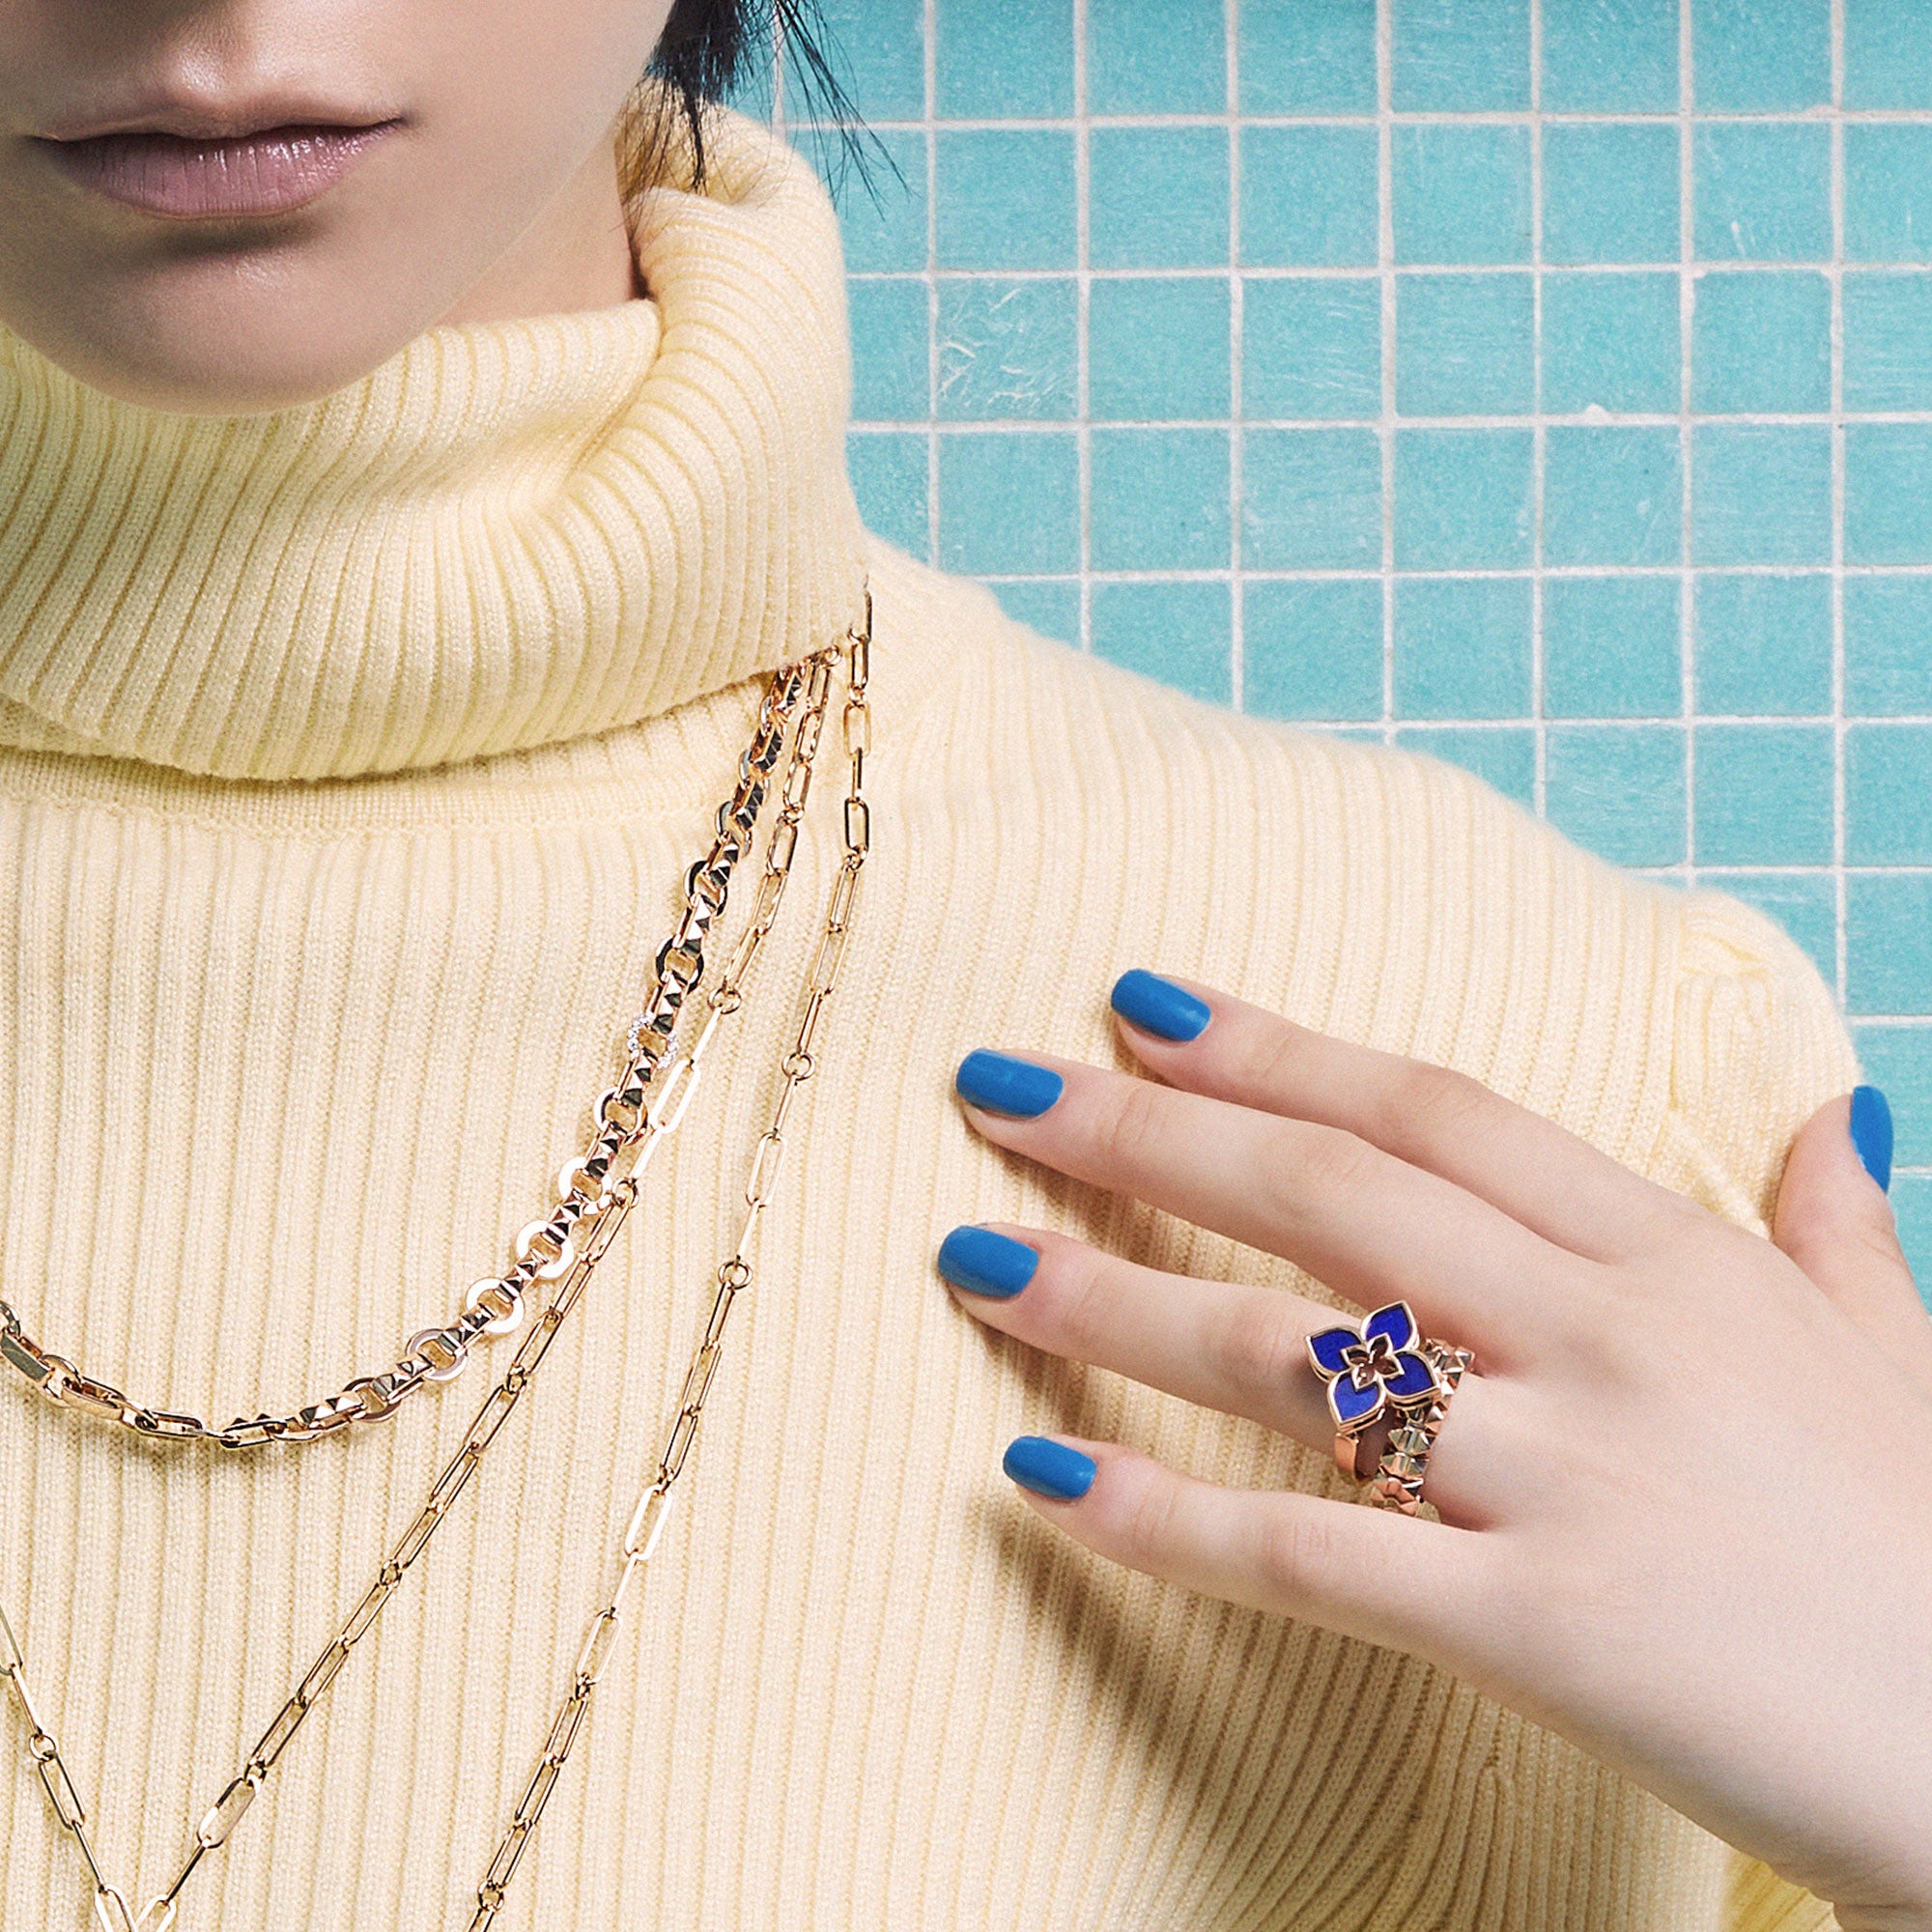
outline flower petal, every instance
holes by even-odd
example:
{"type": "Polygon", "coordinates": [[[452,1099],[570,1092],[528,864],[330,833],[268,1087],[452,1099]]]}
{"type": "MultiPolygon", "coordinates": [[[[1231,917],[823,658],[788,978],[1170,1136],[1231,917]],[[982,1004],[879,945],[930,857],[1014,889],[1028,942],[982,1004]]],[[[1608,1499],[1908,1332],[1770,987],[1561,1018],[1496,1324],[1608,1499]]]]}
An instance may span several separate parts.
{"type": "Polygon", "coordinates": [[[1400,1374],[1383,1378],[1383,1384],[1387,1397],[1394,1402],[1415,1401],[1435,1392],[1438,1386],[1437,1378],[1429,1361],[1419,1353],[1405,1350],[1397,1352],[1400,1374]]]}
{"type": "Polygon", "coordinates": [[[1384,1396],[1381,1384],[1374,1380],[1365,1388],[1358,1387],[1351,1377],[1345,1376],[1327,1384],[1331,1413],[1339,1429],[1348,1430],[1365,1424],[1378,1414],[1383,1406],[1384,1396]]]}
{"type": "Polygon", "coordinates": [[[1310,1355],[1320,1374],[1330,1378],[1341,1376],[1346,1372],[1345,1350],[1360,1346],[1360,1334],[1352,1327],[1337,1326],[1314,1333],[1307,1339],[1310,1355]]]}
{"type": "Polygon", "coordinates": [[[1379,1334],[1385,1336],[1392,1348],[1399,1351],[1413,1349],[1417,1338],[1416,1326],[1410,1306],[1404,1300],[1376,1309],[1363,1323],[1362,1334],[1365,1340],[1379,1334]]]}

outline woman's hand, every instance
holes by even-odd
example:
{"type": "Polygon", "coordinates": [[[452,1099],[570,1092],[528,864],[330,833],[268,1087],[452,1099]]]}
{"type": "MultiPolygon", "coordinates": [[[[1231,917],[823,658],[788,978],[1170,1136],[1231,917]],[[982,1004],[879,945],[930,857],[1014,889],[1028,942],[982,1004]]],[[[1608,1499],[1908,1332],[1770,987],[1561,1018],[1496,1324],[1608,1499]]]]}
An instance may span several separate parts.
{"type": "MultiPolygon", "coordinates": [[[[1657,1184],[1463,1075],[1325,1037],[1222,993],[1133,974],[1115,990],[1123,1037],[1156,1081],[1054,1059],[970,1055],[958,1078],[973,1125],[1001,1146],[1289,1260],[1358,1305],[1408,1301],[1426,1337],[1475,1351],[1428,1461],[1424,1493],[1441,1521],[1299,1492],[1231,1491],[1180,1475],[1123,1445],[1025,1437],[1007,1464],[1040,1516],[1103,1556],[1198,1590],[1420,1655],[1548,1727],[1835,1906],[1847,1932],[1932,1928],[1932,1330],[1897,1244],[1886,1197],[1860,1164],[1842,1098],[1820,1110],[1793,1146],[1778,1199],[1775,1246],[1657,1184]]],[[[1337,1321],[1333,1307],[1277,1290],[1165,1274],[1046,1232],[1004,1226],[949,1236],[940,1264],[974,1317],[1025,1342],[1264,1424],[1326,1452],[1335,1430],[1304,1338],[1337,1321]]]]}

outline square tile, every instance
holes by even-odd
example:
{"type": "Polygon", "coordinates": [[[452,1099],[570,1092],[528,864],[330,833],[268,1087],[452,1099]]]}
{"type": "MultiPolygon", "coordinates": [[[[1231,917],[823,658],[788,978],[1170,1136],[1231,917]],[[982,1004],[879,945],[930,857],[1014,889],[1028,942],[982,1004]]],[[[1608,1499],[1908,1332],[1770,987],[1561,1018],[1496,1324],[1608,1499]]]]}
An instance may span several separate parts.
{"type": "Polygon", "coordinates": [[[1525,110],[1531,105],[1529,0],[1392,0],[1392,104],[1396,112],[1525,110]]]}
{"type": "Polygon", "coordinates": [[[1203,429],[1096,429],[1091,433],[1090,549],[1094,569],[1106,570],[1226,569],[1231,561],[1230,439],[1227,431],[1203,429]]]}
{"type": "Polygon", "coordinates": [[[1377,279],[1250,277],[1243,282],[1242,399],[1248,418],[1378,417],[1381,406],[1380,284],[1377,279]]]}
{"type": "Polygon", "coordinates": [[[1087,0],[1087,103],[1090,114],[1221,113],[1227,104],[1227,65],[1223,0],[1087,0]]]}
{"type": "Polygon", "coordinates": [[[1078,412],[1078,304],[1076,284],[1069,278],[1013,280],[978,277],[938,283],[938,370],[937,415],[943,420],[1071,420],[1078,412]]]}
{"type": "Polygon", "coordinates": [[[973,574],[1048,575],[1077,572],[1081,566],[1080,473],[1077,437],[1070,431],[944,432],[939,439],[939,567],[973,574]]]}
{"type": "Polygon", "coordinates": [[[1080,584],[1078,579],[1027,579],[997,582],[990,585],[1007,614],[1045,637],[1077,645],[1080,640],[1080,584]]]}
{"type": "Polygon", "coordinates": [[[1232,701],[1231,592],[1226,582],[1113,583],[1094,584],[1092,609],[1093,649],[1098,655],[1209,702],[1225,705],[1232,701]]]}
{"type": "Polygon", "coordinates": [[[1846,941],[1848,956],[1846,1001],[1848,1011],[1861,1015],[1932,1014],[1932,873],[1853,874],[1847,881],[1846,941]]]}
{"type": "Polygon", "coordinates": [[[1813,0],[1692,0],[1692,37],[1696,105],[1701,111],[1758,112],[1800,110],[1828,103],[1831,98],[1831,26],[1829,10],[1813,0]]]}
{"type": "Polygon", "coordinates": [[[1702,413],[1825,412],[1831,404],[1831,288],[1825,275],[1812,271],[1746,270],[1701,274],[1694,283],[1691,407],[1702,413]]]}
{"type": "Polygon", "coordinates": [[[1558,566],[1603,564],[1659,565],[1676,562],[1681,554],[1682,497],[1679,434],[1675,428],[1558,426],[1547,430],[1543,519],[1545,562],[1558,566]]]}
{"type": "Polygon", "coordinates": [[[1843,330],[1843,398],[1847,411],[1932,411],[1932,275],[1921,273],[1847,273],[1842,278],[1843,330]]]}
{"type": "Polygon", "coordinates": [[[1403,578],[1395,582],[1393,683],[1395,716],[1404,719],[1505,719],[1526,715],[1531,699],[1531,583],[1523,578],[1403,578]]]}
{"type": "Polygon", "coordinates": [[[1380,564],[1382,546],[1381,457],[1378,435],[1366,429],[1254,430],[1245,436],[1241,514],[1242,560],[1250,568],[1267,570],[1322,569],[1375,569],[1380,564]]]}
{"type": "Polygon", "coordinates": [[[927,294],[923,280],[883,279],[852,282],[847,290],[853,376],[852,416],[855,421],[925,421],[930,413],[927,294]]]}
{"type": "Polygon", "coordinates": [[[847,171],[836,193],[846,269],[852,273],[923,270],[927,263],[927,199],[929,185],[924,135],[913,131],[886,128],[875,131],[887,160],[874,167],[871,193],[852,170],[847,171]]]}
{"type": "Polygon", "coordinates": [[[1686,855],[1685,733],[1681,726],[1662,724],[1553,724],[1547,731],[1546,796],[1548,819],[1575,841],[1618,865],[1665,867],[1681,863],[1686,855]]]}
{"type": "Polygon", "coordinates": [[[1845,558],[1855,564],[1932,563],[1932,424],[1854,423],[1845,431],[1845,558]]]}
{"type": "Polygon", "coordinates": [[[1828,576],[1699,575],[1695,590],[1695,647],[1696,706],[1700,713],[1727,716],[1820,715],[1832,710],[1833,662],[1832,584],[1828,576]]]}
{"type": "Polygon", "coordinates": [[[1219,128],[1100,128],[1090,133],[1089,258],[1099,269],[1226,266],[1229,258],[1229,165],[1227,133],[1219,128]]]}
{"type": "Polygon", "coordinates": [[[1843,598],[1846,711],[1851,715],[1932,714],[1932,578],[1921,576],[1859,576],[1846,578],[1843,598]]]}
{"type": "Polygon", "coordinates": [[[1833,858],[1833,751],[1832,726],[1821,724],[1700,724],[1694,738],[1695,859],[1700,866],[1828,866],[1833,858]]]}
{"type": "Polygon", "coordinates": [[[1706,564],[1823,563],[1831,559],[1832,489],[1830,431],[1822,427],[1699,424],[1692,433],[1692,536],[1694,560],[1706,564]]]}
{"type": "Polygon", "coordinates": [[[1250,267],[1374,267],[1378,255],[1377,134],[1371,128],[1306,127],[1253,127],[1242,129],[1240,145],[1240,259],[1250,267]]]}
{"type": "Polygon", "coordinates": [[[867,528],[923,561],[932,561],[929,528],[929,444],[926,433],[848,433],[847,465],[860,513],[867,528]]]}
{"type": "Polygon", "coordinates": [[[1072,269],[1078,259],[1073,135],[1051,129],[942,129],[936,137],[936,223],[939,267],[973,270],[1072,269]]]}
{"type": "Polygon", "coordinates": [[[1071,0],[934,0],[935,111],[939,117],[960,119],[1065,117],[1074,109],[1074,8],[1071,0]]]}
{"type": "Polygon", "coordinates": [[[1221,279],[1138,277],[1118,279],[1095,277],[1090,285],[1088,328],[1089,404],[1094,419],[1146,421],[1169,418],[1226,418],[1231,401],[1231,336],[1229,285],[1221,279]]]}
{"type": "Polygon", "coordinates": [[[1921,1025],[1888,1026],[1867,1024],[1853,1028],[1855,1044],[1867,1080],[1884,1091],[1891,1107],[1895,1128],[1894,1160],[1895,1167],[1932,1167],[1932,1027],[1921,1025]]]}
{"type": "Polygon", "coordinates": [[[1853,866],[1932,866],[1932,724],[1890,723],[1851,724],[1845,734],[1846,821],[1846,861],[1853,866]]]}
{"type": "Polygon", "coordinates": [[[1560,264],[1623,263],[1677,263],[1680,251],[1679,142],[1674,125],[1551,124],[1545,128],[1543,156],[1543,251],[1545,262],[1560,264]]]}
{"type": "Polygon", "coordinates": [[[1550,718],[1676,718],[1683,710],[1682,648],[1678,580],[1670,577],[1615,576],[1548,579],[1544,585],[1544,712],[1550,718]]]}
{"type": "Polygon", "coordinates": [[[1677,412],[1680,393],[1679,288],[1676,274],[1551,273],[1543,277],[1542,352],[1543,406],[1551,413],[1574,413],[1594,408],[1615,412],[1677,412]]]}
{"type": "Polygon", "coordinates": [[[1296,582],[1259,580],[1246,583],[1243,595],[1243,710],[1259,716],[1300,721],[1373,720],[1382,716],[1383,623],[1381,584],[1375,579],[1296,582]]]}
{"type": "Polygon", "coordinates": [[[1844,247],[1846,260],[1872,262],[1932,262],[1932,124],[1849,125],[1844,133],[1844,247]]]}
{"type": "Polygon", "coordinates": [[[1241,113],[1252,115],[1338,114],[1373,115],[1378,107],[1376,0],[1317,0],[1317,4],[1264,5],[1251,2],[1238,8],[1238,78],[1241,113]]]}
{"type": "Polygon", "coordinates": [[[1528,263],[1531,251],[1530,145],[1526,128],[1494,125],[1452,126],[1396,126],[1392,135],[1392,183],[1395,259],[1404,264],[1473,265],[1528,263]]]}
{"type": "Polygon", "coordinates": [[[1830,201],[1830,129],[1814,123],[1705,123],[1697,125],[1695,136],[1695,248],[1699,260],[1828,261],[1833,253],[1830,201]]]}
{"type": "MultiPolygon", "coordinates": [[[[819,0],[817,14],[824,28],[823,43],[836,50],[833,65],[859,117],[868,122],[922,119],[924,112],[924,0],[819,0]]],[[[787,109],[793,118],[799,118],[790,94],[788,73],[787,109]]]]}
{"type": "Polygon", "coordinates": [[[1543,85],[1541,102],[1546,111],[1672,112],[1679,105],[1679,0],[1564,0],[1563,4],[1545,7],[1542,24],[1543,85]]]}
{"type": "Polygon", "coordinates": [[[1776,872],[1734,873],[1700,868],[1699,881],[1747,903],[1776,922],[1810,957],[1829,985],[1836,985],[1836,890],[1830,873],[1776,872]]]}
{"type": "Polygon", "coordinates": [[[1528,414],[1535,403],[1534,301],[1532,279],[1528,274],[1508,271],[1483,274],[1404,273],[1396,281],[1396,405],[1405,415],[1528,414]]]}
{"type": "Polygon", "coordinates": [[[1527,567],[1531,559],[1533,468],[1533,436],[1527,429],[1415,429],[1397,432],[1395,451],[1394,559],[1397,569],[1441,570],[1527,567]]]}
{"type": "Polygon", "coordinates": [[[1843,105],[1854,110],[1932,108],[1932,16],[1924,0],[1845,0],[1843,105]]]}
{"type": "Polygon", "coordinates": [[[1526,809],[1533,804],[1535,776],[1535,747],[1533,731],[1525,727],[1482,728],[1410,725],[1398,728],[1396,742],[1402,750],[1428,754],[1467,771],[1526,809]]]}

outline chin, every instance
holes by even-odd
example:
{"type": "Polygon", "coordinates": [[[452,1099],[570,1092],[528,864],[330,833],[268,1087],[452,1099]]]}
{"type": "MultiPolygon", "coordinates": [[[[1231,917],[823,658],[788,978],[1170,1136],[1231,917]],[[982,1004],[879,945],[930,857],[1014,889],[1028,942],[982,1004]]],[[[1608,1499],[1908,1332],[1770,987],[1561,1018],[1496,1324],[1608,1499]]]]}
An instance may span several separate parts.
{"type": "Polygon", "coordinates": [[[268,413],[307,404],[360,380],[433,323],[448,298],[426,292],[422,281],[372,267],[366,275],[332,273],[292,249],[280,255],[181,260],[101,286],[67,277],[56,308],[33,304],[9,326],[77,380],[119,400],[172,412],[205,416],[268,413]],[[384,300],[369,300],[368,289],[382,290],[384,300]]]}

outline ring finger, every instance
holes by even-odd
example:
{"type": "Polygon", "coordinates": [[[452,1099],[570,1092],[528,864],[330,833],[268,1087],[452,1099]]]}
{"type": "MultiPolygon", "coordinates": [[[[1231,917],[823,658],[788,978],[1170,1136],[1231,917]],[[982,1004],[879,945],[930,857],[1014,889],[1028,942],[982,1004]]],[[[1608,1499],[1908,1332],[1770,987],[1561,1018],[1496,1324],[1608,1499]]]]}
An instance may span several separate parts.
{"type": "MultiPolygon", "coordinates": [[[[1306,1336],[1349,1318],[1323,1303],[1282,1290],[1168,1273],[1105,1253],[1065,1236],[1001,1223],[953,1231],[940,1249],[940,1269],[964,1308],[985,1324],[1050,1352],[1108,1369],[1201,1406],[1246,1417],[1324,1454],[1336,1434],[1322,1385],[1307,1358],[1306,1336]]],[[[1455,1398],[1455,1429],[1446,1422],[1431,1462],[1427,1495],[1450,1522],[1480,1528],[1490,1520],[1493,1460],[1482,1450],[1500,1390],[1494,1378],[1478,1373],[1465,1377],[1455,1398]]],[[[1378,1427],[1370,1441],[1378,1454],[1387,1433],[1378,1427]]],[[[1424,1311],[1417,1310],[1426,1334],[1434,1332],[1424,1311]]]]}

